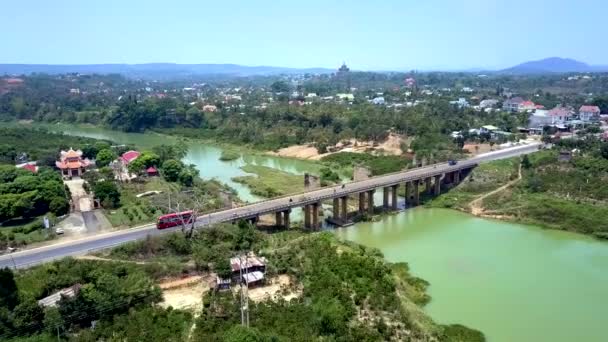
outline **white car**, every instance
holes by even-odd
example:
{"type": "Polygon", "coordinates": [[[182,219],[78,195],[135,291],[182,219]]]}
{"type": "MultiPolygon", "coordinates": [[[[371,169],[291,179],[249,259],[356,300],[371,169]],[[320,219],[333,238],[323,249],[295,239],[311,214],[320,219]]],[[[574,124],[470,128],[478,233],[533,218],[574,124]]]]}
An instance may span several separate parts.
{"type": "Polygon", "coordinates": [[[57,235],[61,235],[64,234],[64,230],[61,228],[57,228],[55,231],[55,232],[57,235]]]}

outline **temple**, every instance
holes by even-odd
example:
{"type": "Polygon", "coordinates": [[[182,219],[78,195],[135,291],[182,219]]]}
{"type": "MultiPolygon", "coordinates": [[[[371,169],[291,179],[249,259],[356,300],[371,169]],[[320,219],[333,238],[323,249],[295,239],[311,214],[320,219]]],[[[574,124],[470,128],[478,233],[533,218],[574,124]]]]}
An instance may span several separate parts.
{"type": "Polygon", "coordinates": [[[79,177],[85,172],[85,168],[90,165],[90,160],[82,158],[82,151],[78,150],[76,151],[70,148],[70,150],[66,151],[61,151],[60,156],[60,160],[56,161],[56,165],[61,171],[63,176],[74,177],[79,177]]]}

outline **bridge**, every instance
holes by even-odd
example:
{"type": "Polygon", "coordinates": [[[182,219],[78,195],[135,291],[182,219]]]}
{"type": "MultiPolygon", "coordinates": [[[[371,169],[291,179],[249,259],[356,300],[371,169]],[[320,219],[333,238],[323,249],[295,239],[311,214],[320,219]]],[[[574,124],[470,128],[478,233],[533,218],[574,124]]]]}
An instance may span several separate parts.
{"type": "MultiPolygon", "coordinates": [[[[322,202],[332,201],[333,205],[333,223],[346,224],[349,218],[348,205],[349,198],[358,198],[358,214],[372,214],[376,208],[373,195],[377,189],[382,189],[383,193],[382,207],[388,210],[397,210],[398,191],[400,186],[405,186],[405,200],[407,204],[415,205],[419,204],[422,187],[426,193],[438,195],[444,187],[456,184],[481,162],[508,158],[534,152],[540,148],[541,144],[536,143],[487,153],[466,160],[460,161],[453,165],[446,163],[435,164],[343,184],[280,197],[202,215],[198,217],[195,226],[199,229],[218,223],[245,220],[256,222],[261,215],[274,214],[278,226],[290,227],[290,211],[295,208],[304,208],[304,228],[315,229],[319,227],[319,212],[322,202]]],[[[68,256],[82,255],[94,251],[112,247],[128,242],[144,239],[148,236],[161,234],[179,230],[180,228],[157,230],[154,223],[140,227],[108,233],[31,249],[0,256],[0,267],[22,268],[68,256]]]]}

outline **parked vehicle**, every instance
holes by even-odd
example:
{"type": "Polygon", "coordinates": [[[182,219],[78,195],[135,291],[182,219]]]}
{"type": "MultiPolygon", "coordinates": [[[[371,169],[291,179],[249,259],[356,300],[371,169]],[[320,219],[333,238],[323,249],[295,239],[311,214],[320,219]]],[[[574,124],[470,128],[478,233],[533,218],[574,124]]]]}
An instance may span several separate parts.
{"type": "Polygon", "coordinates": [[[455,160],[448,160],[448,165],[452,166],[457,164],[457,161],[455,160]]]}

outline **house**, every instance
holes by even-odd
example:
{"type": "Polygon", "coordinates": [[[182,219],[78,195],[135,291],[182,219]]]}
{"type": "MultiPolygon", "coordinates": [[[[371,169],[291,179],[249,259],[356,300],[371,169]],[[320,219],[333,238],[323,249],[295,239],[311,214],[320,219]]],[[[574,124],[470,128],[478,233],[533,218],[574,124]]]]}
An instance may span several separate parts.
{"type": "Polygon", "coordinates": [[[537,109],[529,118],[528,123],[528,129],[541,129],[546,126],[555,125],[555,119],[548,115],[548,110],[541,109],[537,109]]]}
{"type": "Polygon", "coordinates": [[[218,276],[216,276],[216,284],[215,289],[218,290],[229,290],[231,286],[231,279],[229,278],[221,278],[218,276]]]}
{"type": "Polygon", "coordinates": [[[416,82],[414,78],[413,78],[410,77],[405,79],[405,83],[406,87],[412,88],[413,87],[414,87],[416,82]]]}
{"type": "Polygon", "coordinates": [[[484,125],[486,126],[482,126],[479,131],[481,134],[488,133],[492,133],[496,131],[498,131],[498,127],[491,125],[484,125]]]}
{"type": "Polygon", "coordinates": [[[459,99],[455,101],[451,101],[449,102],[450,104],[458,106],[460,108],[465,108],[469,107],[469,105],[468,101],[464,98],[459,98],[459,99]]]}
{"type": "Polygon", "coordinates": [[[76,284],[70,287],[65,288],[50,295],[38,301],[39,306],[46,307],[55,307],[62,298],[73,298],[79,293],[81,286],[80,284],[76,284]]]}
{"type": "Polygon", "coordinates": [[[215,112],[217,111],[217,107],[214,105],[207,105],[203,106],[202,110],[205,112],[215,112]]]}
{"type": "Polygon", "coordinates": [[[262,272],[258,271],[248,273],[244,274],[243,273],[242,280],[248,287],[258,286],[257,285],[263,284],[264,280],[264,275],[262,272]]]}
{"type": "Polygon", "coordinates": [[[546,114],[552,118],[552,124],[555,125],[562,125],[568,120],[569,120],[572,114],[571,110],[567,108],[560,106],[556,106],[556,107],[548,111],[546,114]]]}
{"type": "Polygon", "coordinates": [[[498,100],[492,99],[484,99],[486,100],[482,100],[479,105],[480,108],[491,108],[495,107],[498,103],[498,100]]]}
{"type": "Polygon", "coordinates": [[[36,162],[32,162],[30,163],[25,163],[17,165],[15,166],[18,168],[24,169],[29,171],[33,173],[36,173],[38,169],[37,165],[36,167],[36,162]]]}
{"type": "Polygon", "coordinates": [[[515,97],[507,100],[503,102],[503,110],[510,112],[518,112],[520,109],[520,105],[525,101],[520,97],[515,97]]]}
{"type": "Polygon", "coordinates": [[[341,100],[353,101],[354,99],[354,95],[350,93],[340,93],[336,94],[336,97],[341,100]]]}
{"type": "Polygon", "coordinates": [[[134,160],[139,157],[141,153],[137,151],[131,150],[121,154],[123,155],[119,158],[123,165],[127,165],[134,160]]]}
{"type": "Polygon", "coordinates": [[[370,101],[372,102],[372,103],[376,105],[383,105],[385,104],[385,100],[384,97],[376,97],[370,101]]]}
{"type": "Polygon", "coordinates": [[[154,166],[150,166],[150,167],[146,169],[146,174],[150,177],[154,176],[158,176],[158,171],[154,166]]]}
{"type": "Polygon", "coordinates": [[[60,152],[60,160],[56,161],[56,165],[62,172],[62,176],[75,177],[79,177],[85,172],[85,168],[89,166],[91,163],[87,158],[83,159],[81,150],[76,151],[70,148],[70,150],[60,152]]]}
{"type": "Polygon", "coordinates": [[[261,257],[253,256],[244,256],[240,257],[234,257],[230,259],[231,268],[234,277],[235,273],[238,276],[242,268],[242,273],[248,273],[258,271],[265,272],[266,263],[266,259],[261,257]]]}
{"type": "Polygon", "coordinates": [[[584,105],[579,108],[579,119],[586,122],[599,120],[600,114],[600,109],[598,106],[584,105]]]}
{"type": "Polygon", "coordinates": [[[519,111],[532,111],[536,109],[536,106],[534,102],[528,100],[522,102],[519,107],[519,111]]]}
{"type": "Polygon", "coordinates": [[[460,90],[463,92],[465,92],[469,93],[473,92],[473,89],[469,87],[464,87],[460,90]]]}

